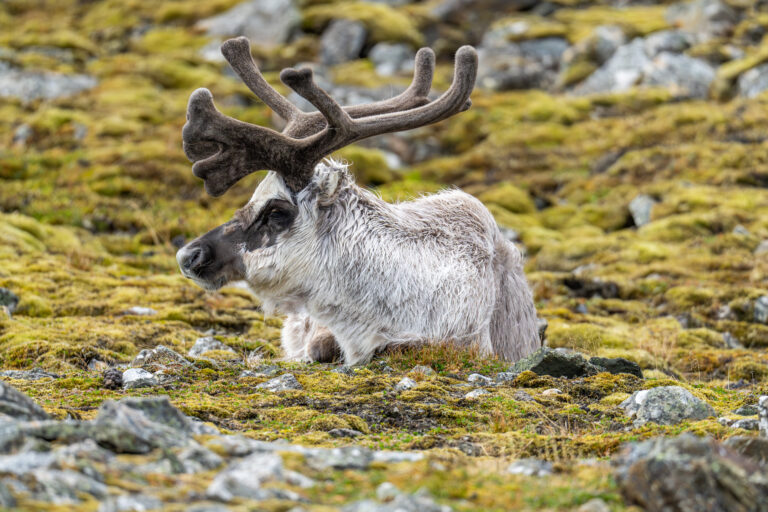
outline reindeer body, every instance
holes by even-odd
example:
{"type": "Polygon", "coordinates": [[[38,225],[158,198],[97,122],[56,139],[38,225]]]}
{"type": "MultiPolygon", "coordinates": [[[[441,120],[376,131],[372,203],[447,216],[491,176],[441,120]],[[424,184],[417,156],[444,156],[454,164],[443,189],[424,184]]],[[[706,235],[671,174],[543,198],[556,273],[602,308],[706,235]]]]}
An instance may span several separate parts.
{"type": "Polygon", "coordinates": [[[280,79],[319,109],[314,113],[302,113],[268,85],[252,60],[247,40],[240,38],[224,42],[222,52],[246,85],[289,123],[282,133],[228,118],[215,109],[210,91],[199,89],[190,96],[187,122],[183,131],[185,153],[195,162],[192,172],[205,180],[206,189],[213,195],[221,195],[238,180],[256,170],[270,167],[273,171],[259,185],[249,203],[237,212],[232,220],[183,247],[176,256],[183,274],[207,289],[216,289],[231,281],[245,279],[267,308],[288,314],[282,338],[287,358],[326,361],[340,354],[347,365],[366,362],[378,351],[393,345],[447,342],[478,349],[482,353],[516,361],[539,347],[534,303],[524,276],[520,252],[503,238],[491,214],[477,199],[456,189],[404,203],[390,204],[356,185],[344,166],[323,158],[342,146],[374,135],[432,124],[467,109],[477,70],[477,55],[470,46],[457,51],[454,80],[449,90],[433,102],[427,98],[434,68],[434,54],[426,48],[417,52],[413,84],[398,97],[366,105],[341,107],[313,82],[311,70],[283,70],[280,79]]]}

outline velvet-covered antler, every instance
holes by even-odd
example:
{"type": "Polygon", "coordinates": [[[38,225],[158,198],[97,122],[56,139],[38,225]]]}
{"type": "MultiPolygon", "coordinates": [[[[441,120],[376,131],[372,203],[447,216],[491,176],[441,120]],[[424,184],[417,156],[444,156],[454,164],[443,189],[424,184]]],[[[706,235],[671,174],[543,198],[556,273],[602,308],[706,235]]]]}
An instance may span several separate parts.
{"type": "Polygon", "coordinates": [[[213,196],[219,196],[245,176],[259,170],[268,169],[278,172],[292,190],[299,191],[308,184],[315,166],[322,158],[353,142],[376,135],[420,127],[442,120],[468,108],[471,104],[469,97],[474,85],[477,69],[477,56],[473,47],[465,46],[458,50],[453,82],[448,91],[431,103],[427,97],[431,87],[434,69],[434,52],[424,47],[417,53],[413,81],[406,91],[391,99],[363,105],[342,107],[315,83],[311,69],[284,69],[280,76],[281,81],[310,102],[319,112],[303,113],[268,84],[253,61],[248,40],[242,37],[226,41],[221,49],[223,55],[250,90],[288,123],[282,133],[236,120],[222,114],[215,108],[212,95],[207,89],[198,89],[190,97],[186,123],[183,129],[184,151],[193,163],[193,173],[204,180],[206,189],[213,196]]]}

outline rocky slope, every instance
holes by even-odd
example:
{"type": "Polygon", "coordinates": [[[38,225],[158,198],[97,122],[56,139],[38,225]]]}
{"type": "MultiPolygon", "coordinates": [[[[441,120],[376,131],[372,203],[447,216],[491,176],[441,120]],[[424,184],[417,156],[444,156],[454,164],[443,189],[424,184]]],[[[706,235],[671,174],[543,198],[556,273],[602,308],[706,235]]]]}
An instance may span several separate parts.
{"type": "Polygon", "coordinates": [[[75,504],[84,510],[338,510],[619,510],[668,506],[676,510],[763,510],[766,493],[766,415],[758,416],[759,397],[768,394],[768,169],[765,159],[768,129],[768,5],[737,0],[666,2],[490,0],[370,1],[279,0],[32,2],[10,0],[0,5],[0,408],[0,506],[35,510],[75,504]],[[442,348],[388,353],[362,368],[279,363],[279,318],[266,317],[249,291],[234,286],[209,295],[180,278],[173,255],[178,245],[228,219],[249,197],[257,178],[246,179],[221,199],[206,196],[181,150],[180,132],[190,91],[209,86],[226,114],[259,124],[280,123],[223,65],[217,46],[224,37],[244,34],[254,40],[254,55],[273,84],[281,67],[310,62],[323,85],[344,104],[385,98],[408,84],[413,51],[424,44],[438,52],[437,93],[450,81],[452,52],[463,43],[476,44],[482,59],[472,110],[436,126],[377,139],[340,151],[359,179],[393,201],[457,185],[480,198],[528,258],[526,266],[551,349],[515,365],[442,348]],[[647,483],[673,474],[663,488],[647,483]],[[676,437],[685,431],[710,438],[676,437]]]}

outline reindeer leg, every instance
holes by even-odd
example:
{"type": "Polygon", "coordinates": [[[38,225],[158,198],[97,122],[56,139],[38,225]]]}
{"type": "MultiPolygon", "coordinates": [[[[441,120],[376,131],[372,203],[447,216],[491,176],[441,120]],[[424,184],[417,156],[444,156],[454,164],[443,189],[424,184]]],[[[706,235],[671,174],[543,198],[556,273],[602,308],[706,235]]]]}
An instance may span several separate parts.
{"type": "Polygon", "coordinates": [[[307,354],[312,361],[328,363],[333,362],[339,359],[341,355],[341,351],[333,334],[326,327],[318,327],[315,332],[314,336],[309,341],[307,347],[307,354]]]}

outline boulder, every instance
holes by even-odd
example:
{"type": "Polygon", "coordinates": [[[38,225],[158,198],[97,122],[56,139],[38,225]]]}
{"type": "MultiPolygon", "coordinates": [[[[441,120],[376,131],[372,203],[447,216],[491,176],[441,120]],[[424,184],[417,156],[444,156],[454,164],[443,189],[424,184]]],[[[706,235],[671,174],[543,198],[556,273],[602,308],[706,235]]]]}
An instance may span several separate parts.
{"type": "Polygon", "coordinates": [[[322,64],[331,66],[359,58],[366,41],[367,35],[367,30],[361,22],[342,19],[338,19],[331,22],[323,33],[320,42],[320,59],[322,64]]]}
{"type": "Polygon", "coordinates": [[[555,377],[564,377],[568,378],[581,377],[597,374],[601,370],[585,360],[581,354],[559,350],[554,350],[548,347],[542,347],[542,348],[515,363],[510,369],[510,371],[520,373],[524,371],[532,371],[539,375],[547,375],[555,377]]]}
{"type": "Polygon", "coordinates": [[[301,20],[300,13],[294,0],[250,0],[238,4],[227,11],[216,16],[199,21],[195,27],[206,31],[209,36],[246,36],[252,44],[264,47],[272,47],[287,41],[293,29],[298,26],[301,20]]]}
{"type": "Polygon", "coordinates": [[[646,510],[690,512],[712,511],[735,512],[768,511],[768,475],[754,462],[709,438],[699,438],[689,433],[675,438],[658,438],[628,445],[612,462],[615,469],[615,478],[627,503],[637,505],[646,510]]]}
{"type": "Polygon", "coordinates": [[[746,457],[751,459],[761,466],[768,468],[768,439],[761,437],[733,436],[724,441],[725,446],[738,453],[746,457]]]}
{"type": "Polygon", "coordinates": [[[664,386],[645,390],[637,391],[620,404],[629,417],[635,417],[634,426],[640,426],[649,422],[665,425],[674,425],[686,420],[698,421],[712,416],[716,413],[710,405],[697,398],[687,390],[679,386],[664,386]]]}
{"type": "Polygon", "coordinates": [[[643,375],[640,366],[636,363],[623,358],[613,358],[593,357],[589,359],[589,363],[606,371],[612,374],[630,374],[638,377],[642,379],[643,375]]]}
{"type": "Polygon", "coordinates": [[[640,194],[633,199],[629,204],[629,210],[635,226],[640,227],[650,223],[653,209],[656,203],[656,200],[650,196],[645,194],[640,194]]]}
{"type": "Polygon", "coordinates": [[[517,43],[508,41],[506,31],[510,28],[504,26],[489,32],[478,49],[479,63],[477,82],[480,87],[493,90],[505,90],[535,88],[548,88],[554,83],[561,58],[569,43],[563,38],[553,37],[535,39],[517,43]]]}
{"type": "Polygon", "coordinates": [[[49,415],[38,405],[28,397],[5,382],[0,381],[0,413],[6,415],[12,419],[18,421],[43,420],[48,419],[49,415]]]}

